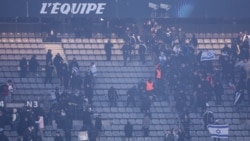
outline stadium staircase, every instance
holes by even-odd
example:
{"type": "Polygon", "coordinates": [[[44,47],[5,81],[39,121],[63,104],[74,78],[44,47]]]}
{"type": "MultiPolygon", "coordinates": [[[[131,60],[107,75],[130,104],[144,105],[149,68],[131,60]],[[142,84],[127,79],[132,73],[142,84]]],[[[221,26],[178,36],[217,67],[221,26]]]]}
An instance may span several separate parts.
{"type": "MultiPolygon", "coordinates": [[[[177,115],[173,107],[175,103],[171,94],[168,101],[157,99],[152,103],[151,111],[152,113],[152,123],[150,127],[150,137],[143,137],[143,133],[141,126],[143,117],[138,104],[134,107],[126,106],[126,91],[134,85],[136,85],[143,78],[154,77],[154,65],[152,61],[148,61],[144,66],[138,61],[138,57],[125,67],[123,65],[121,48],[123,40],[114,38],[111,41],[114,45],[112,61],[105,61],[105,53],[103,49],[104,44],[108,39],[79,39],[71,37],[67,38],[65,36],[59,44],[63,48],[65,56],[69,62],[75,57],[78,61],[82,76],[89,67],[91,62],[97,63],[98,73],[94,95],[94,115],[101,114],[103,119],[103,131],[101,135],[101,141],[124,141],[124,126],[129,119],[134,126],[133,141],[163,141],[164,131],[178,126],[177,120],[177,115]],[[110,107],[108,103],[107,92],[112,85],[118,90],[119,96],[117,107],[110,107]]],[[[45,64],[45,55],[47,51],[51,46],[43,42],[39,34],[31,33],[2,33],[0,40],[0,72],[0,78],[1,82],[5,82],[9,79],[13,80],[16,85],[16,91],[13,98],[14,107],[27,100],[46,100],[47,94],[53,90],[58,84],[58,79],[53,79],[53,84],[44,86],[43,82],[44,74],[44,69],[39,70],[39,76],[31,76],[29,75],[25,78],[20,79],[18,70],[19,60],[24,56],[29,60],[32,54],[36,54],[42,68],[45,64]]],[[[215,118],[220,120],[220,123],[226,123],[230,125],[229,137],[228,141],[250,141],[250,127],[249,116],[250,106],[247,105],[247,100],[244,100],[239,113],[233,106],[234,94],[227,85],[224,85],[225,89],[225,93],[222,97],[223,104],[219,106],[213,102],[209,102],[210,110],[214,112],[215,118]]],[[[237,34],[225,33],[196,33],[199,44],[198,50],[215,50],[216,54],[220,54],[220,49],[223,48],[225,43],[230,44],[231,42],[230,38],[235,37],[237,34]]],[[[190,113],[191,125],[190,133],[193,141],[210,141],[211,139],[208,132],[203,130],[200,114],[190,113]]],[[[56,130],[55,126],[49,125],[45,129],[45,141],[52,141],[56,130]]],[[[72,139],[73,141],[77,140],[77,135],[82,124],[81,120],[73,120],[72,139]]],[[[17,133],[11,131],[7,125],[5,134],[13,141],[17,139],[17,133]]],[[[151,56],[147,54],[147,60],[151,60],[151,56]]],[[[58,53],[52,49],[52,53],[58,53]]],[[[188,37],[192,36],[189,33],[188,37]]]]}

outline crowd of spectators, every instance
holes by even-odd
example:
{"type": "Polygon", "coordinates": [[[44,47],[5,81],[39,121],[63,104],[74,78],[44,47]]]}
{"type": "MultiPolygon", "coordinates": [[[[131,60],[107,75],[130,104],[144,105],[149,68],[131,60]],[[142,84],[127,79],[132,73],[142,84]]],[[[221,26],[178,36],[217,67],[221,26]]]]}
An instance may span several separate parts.
{"type": "MultiPolygon", "coordinates": [[[[71,135],[72,123],[74,119],[81,119],[84,121],[81,129],[89,131],[89,138],[93,141],[101,130],[101,116],[96,116],[96,124],[92,124],[93,117],[92,106],[92,101],[96,77],[97,75],[97,65],[92,61],[83,78],[80,74],[80,67],[75,57],[74,59],[67,64],[58,52],[53,59],[52,50],[49,49],[46,55],[45,75],[39,73],[44,69],[39,67],[39,62],[34,54],[28,62],[24,56],[19,62],[20,74],[20,78],[30,77],[28,76],[37,77],[44,76],[44,86],[48,85],[47,83],[52,84],[52,80],[56,77],[59,78],[59,85],[48,95],[49,99],[49,106],[44,101],[42,110],[39,100],[38,108],[26,107],[22,109],[13,109],[13,111],[5,108],[1,108],[1,125],[0,130],[3,130],[5,125],[11,125],[11,130],[17,132],[19,137],[23,138],[24,141],[38,141],[44,139],[44,131],[45,125],[52,125],[54,120],[57,129],[61,129],[65,132],[61,133],[59,130],[55,135],[55,140],[61,140],[63,134],[66,141],[71,141],[71,135]],[[46,107],[50,109],[43,109],[46,107]]],[[[12,80],[8,80],[2,87],[3,93],[0,100],[4,100],[4,103],[11,103],[11,96],[13,95],[15,88],[14,82],[12,80]]],[[[5,104],[0,105],[5,107],[5,104]]]]}
{"type": "MultiPolygon", "coordinates": [[[[203,118],[203,122],[206,130],[208,124],[212,124],[219,120],[214,120],[213,112],[209,110],[209,103],[214,103],[217,105],[224,105],[222,95],[225,94],[223,85],[226,87],[231,87],[234,93],[240,93],[239,98],[232,96],[235,100],[231,105],[236,107],[236,112],[240,111],[239,106],[244,98],[245,89],[250,94],[249,90],[250,86],[249,71],[246,66],[249,59],[249,45],[247,33],[240,33],[238,37],[232,39],[232,43],[230,46],[226,44],[221,50],[221,52],[218,65],[213,65],[213,60],[202,61],[201,59],[202,51],[198,52],[197,48],[198,44],[197,38],[193,34],[192,38],[188,39],[185,33],[181,28],[171,27],[165,27],[154,20],[150,20],[145,23],[145,32],[141,35],[136,35],[132,32],[128,32],[127,36],[125,36],[125,43],[122,49],[124,60],[124,66],[133,59],[132,52],[134,49],[134,42],[140,44],[138,51],[140,56],[140,48],[145,47],[146,51],[141,51],[143,52],[151,54],[155,63],[155,79],[142,80],[138,85],[137,92],[133,92],[130,88],[128,91],[128,103],[134,103],[134,97],[138,96],[140,100],[142,112],[150,111],[150,107],[155,98],[169,100],[170,95],[174,96],[175,105],[175,109],[178,115],[178,120],[180,123],[179,128],[166,131],[165,141],[172,141],[173,136],[178,139],[178,141],[188,140],[191,138],[189,133],[191,121],[189,117],[189,113],[199,113],[203,118]]],[[[144,131],[146,137],[148,134],[148,128],[146,128],[144,131]]],[[[145,64],[145,59],[141,59],[142,63],[145,64]]],[[[143,125],[141,126],[145,129],[143,125]]]]}
{"type": "MultiPolygon", "coordinates": [[[[223,105],[222,95],[225,93],[222,85],[227,85],[231,87],[235,93],[239,92],[242,96],[233,104],[240,110],[239,106],[244,98],[245,89],[250,95],[250,80],[249,76],[250,72],[246,68],[246,64],[249,59],[249,45],[247,33],[240,33],[237,39],[232,39],[231,48],[227,44],[221,51],[218,66],[213,66],[213,61],[200,61],[202,52],[197,52],[198,43],[195,34],[189,39],[181,28],[171,27],[166,27],[155,20],[150,20],[144,23],[144,32],[140,35],[133,24],[133,28],[127,27],[123,35],[125,43],[122,48],[124,63],[125,66],[136,58],[136,50],[143,65],[147,63],[146,55],[150,54],[155,64],[155,78],[142,79],[137,86],[133,86],[127,90],[127,101],[126,106],[140,106],[141,111],[144,115],[141,126],[145,137],[150,136],[150,127],[152,116],[150,111],[151,105],[156,99],[168,101],[172,100],[170,96],[174,97],[174,109],[178,115],[177,120],[178,128],[169,129],[165,131],[164,141],[179,141],[190,140],[191,137],[189,132],[192,119],[189,116],[190,113],[198,113],[203,117],[205,130],[207,124],[215,123],[216,120],[208,109],[209,102],[213,101],[217,105],[223,105]],[[140,48],[135,48],[138,43],[140,48]]],[[[13,131],[17,131],[19,136],[21,136],[28,141],[43,138],[45,124],[51,124],[54,119],[58,129],[63,129],[66,141],[70,141],[71,136],[72,122],[79,114],[83,120],[82,131],[88,131],[90,140],[95,140],[99,135],[102,130],[101,115],[96,116],[94,125],[92,122],[93,118],[93,97],[94,87],[96,82],[97,70],[96,64],[92,62],[83,79],[80,74],[80,67],[75,57],[68,65],[59,53],[53,58],[52,51],[49,49],[46,55],[46,60],[44,84],[52,83],[53,73],[55,72],[60,81],[60,85],[64,88],[62,91],[57,87],[50,95],[50,108],[47,114],[40,108],[35,108],[25,107],[20,110],[7,111],[3,108],[0,113],[0,131],[6,123],[11,125],[13,131]],[[81,109],[81,111],[76,110],[81,109]]],[[[40,66],[34,54],[28,63],[25,57],[21,59],[19,65],[21,78],[27,77],[28,69],[32,76],[38,76],[40,66]]],[[[15,88],[14,83],[10,80],[4,85],[5,93],[4,98],[6,102],[11,102],[11,96],[15,88]]],[[[117,106],[117,101],[119,98],[116,88],[111,87],[108,91],[108,98],[111,106],[117,106]]],[[[124,128],[125,135],[128,141],[132,137],[133,129],[133,125],[128,121],[124,128]]],[[[113,45],[110,41],[105,45],[106,57],[107,61],[111,60],[111,52],[113,45]]],[[[60,132],[56,132],[55,140],[61,140],[62,136],[60,132]]]]}

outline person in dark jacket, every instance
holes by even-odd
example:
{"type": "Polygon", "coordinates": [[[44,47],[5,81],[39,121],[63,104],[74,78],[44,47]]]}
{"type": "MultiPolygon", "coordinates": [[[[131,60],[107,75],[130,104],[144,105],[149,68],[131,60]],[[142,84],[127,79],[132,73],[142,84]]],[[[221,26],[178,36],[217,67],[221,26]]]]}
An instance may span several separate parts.
{"type": "Polygon", "coordinates": [[[98,115],[95,119],[95,127],[97,131],[97,132],[101,132],[102,128],[102,122],[101,115],[98,115]]]}
{"type": "Polygon", "coordinates": [[[20,70],[20,76],[21,78],[26,77],[27,70],[28,64],[27,66],[27,61],[25,57],[24,57],[20,60],[19,64],[20,70]]]}
{"type": "Polygon", "coordinates": [[[125,67],[127,64],[128,58],[130,54],[130,47],[128,43],[125,43],[122,48],[123,55],[124,65],[125,67]]]}
{"type": "Polygon", "coordinates": [[[221,82],[220,81],[216,81],[214,86],[214,90],[216,99],[216,104],[219,104],[220,106],[221,102],[221,97],[224,93],[224,89],[221,82]]]}
{"type": "Polygon", "coordinates": [[[111,87],[108,91],[108,97],[110,104],[110,106],[116,106],[117,104],[118,95],[116,90],[112,85],[111,87]]]}
{"type": "Polygon", "coordinates": [[[23,138],[23,141],[35,141],[36,139],[36,134],[33,126],[32,125],[28,125],[30,126],[25,130],[23,138]]]}
{"type": "Polygon", "coordinates": [[[133,126],[131,125],[130,121],[127,121],[127,123],[124,128],[124,130],[126,141],[132,141],[133,130],[133,126]]]}
{"type": "Polygon", "coordinates": [[[36,55],[33,55],[30,60],[29,63],[29,71],[33,74],[31,75],[36,76],[37,75],[38,67],[39,69],[39,64],[36,58],[36,55]]]}
{"type": "Polygon", "coordinates": [[[174,133],[174,129],[170,130],[172,131],[165,131],[164,140],[165,141],[175,141],[175,137],[173,131],[174,133]]]}
{"type": "Polygon", "coordinates": [[[52,64],[52,59],[53,55],[52,54],[51,49],[49,49],[46,55],[46,64],[47,66],[50,61],[52,64]]]}
{"type": "Polygon", "coordinates": [[[2,110],[0,110],[0,130],[3,129],[4,129],[5,123],[6,122],[5,119],[4,112],[3,114],[2,110]]]}
{"type": "Polygon", "coordinates": [[[108,41],[104,46],[104,47],[106,54],[106,60],[109,61],[111,60],[112,50],[113,45],[110,41],[109,39],[108,41]]]}
{"type": "Polygon", "coordinates": [[[57,53],[57,54],[53,60],[53,63],[56,69],[57,75],[60,79],[61,73],[61,71],[63,63],[63,59],[59,53],[57,53]]]}
{"type": "Polygon", "coordinates": [[[140,61],[143,63],[141,64],[145,64],[145,56],[146,50],[147,48],[145,43],[141,43],[139,46],[139,50],[138,50],[140,58],[140,61]]]}
{"type": "Polygon", "coordinates": [[[5,135],[3,129],[0,129],[0,140],[3,141],[9,141],[8,137],[5,135]]]}
{"type": "Polygon", "coordinates": [[[142,122],[142,128],[144,133],[144,137],[148,137],[149,135],[149,129],[151,121],[151,120],[148,114],[145,114],[142,122]]]}
{"type": "Polygon", "coordinates": [[[57,130],[56,135],[54,138],[54,141],[63,141],[63,137],[62,137],[60,132],[58,131],[57,130]]]}
{"type": "Polygon", "coordinates": [[[53,69],[54,69],[51,63],[48,63],[48,64],[45,69],[45,79],[44,84],[48,83],[46,82],[52,83],[52,77],[53,69]]]}
{"type": "Polygon", "coordinates": [[[84,81],[84,91],[85,95],[88,99],[88,103],[91,104],[92,104],[93,94],[93,85],[92,81],[93,83],[93,78],[91,73],[86,73],[84,81]]]}
{"type": "Polygon", "coordinates": [[[134,86],[128,90],[127,93],[127,97],[128,95],[127,100],[127,105],[128,107],[131,102],[134,107],[135,105],[135,97],[137,93],[137,91],[136,86],[134,86]]]}
{"type": "Polygon", "coordinates": [[[207,110],[203,115],[203,117],[204,129],[207,130],[207,125],[209,124],[213,124],[214,122],[214,116],[212,111],[207,110]]]}
{"type": "Polygon", "coordinates": [[[21,120],[18,131],[19,133],[19,135],[24,136],[26,128],[27,129],[28,128],[30,120],[29,122],[28,117],[25,117],[21,120]]]}
{"type": "Polygon", "coordinates": [[[75,57],[73,59],[69,64],[69,69],[72,73],[73,68],[75,67],[79,69],[79,65],[75,57]]]}

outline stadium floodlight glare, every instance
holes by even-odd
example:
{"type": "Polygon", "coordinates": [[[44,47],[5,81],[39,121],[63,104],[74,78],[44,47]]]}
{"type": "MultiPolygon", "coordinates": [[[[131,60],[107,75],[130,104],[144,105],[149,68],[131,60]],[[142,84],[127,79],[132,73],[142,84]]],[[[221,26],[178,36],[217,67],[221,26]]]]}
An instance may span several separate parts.
{"type": "Polygon", "coordinates": [[[153,9],[156,10],[160,7],[156,4],[151,2],[149,2],[148,5],[148,7],[153,9]]]}
{"type": "Polygon", "coordinates": [[[161,8],[167,11],[170,10],[171,6],[167,4],[162,4],[161,2],[160,7],[161,8]]]}

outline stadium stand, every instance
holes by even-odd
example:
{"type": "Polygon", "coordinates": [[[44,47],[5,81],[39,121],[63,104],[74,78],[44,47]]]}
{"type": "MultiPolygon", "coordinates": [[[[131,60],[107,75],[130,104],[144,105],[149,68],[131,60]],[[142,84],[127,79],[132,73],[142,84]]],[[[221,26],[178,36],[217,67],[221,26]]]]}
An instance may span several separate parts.
{"type": "MultiPolygon", "coordinates": [[[[93,108],[94,115],[101,114],[103,121],[103,130],[100,137],[100,141],[115,141],[124,140],[124,135],[123,129],[128,119],[134,126],[133,141],[158,141],[163,140],[164,134],[164,130],[169,130],[172,128],[178,128],[179,124],[178,115],[174,107],[175,103],[173,94],[169,96],[169,101],[163,100],[157,98],[153,101],[151,109],[152,117],[152,122],[150,126],[150,137],[143,137],[143,133],[141,126],[143,115],[140,109],[138,102],[135,107],[126,106],[127,97],[126,92],[131,86],[138,84],[142,78],[154,77],[154,65],[151,54],[147,54],[147,61],[146,65],[142,65],[137,59],[132,61],[129,65],[125,67],[121,65],[123,61],[121,48],[124,43],[124,39],[112,39],[111,41],[114,45],[113,50],[112,61],[105,61],[104,43],[109,39],[98,38],[84,39],[63,36],[60,43],[53,43],[62,47],[64,52],[65,60],[71,61],[74,57],[78,61],[81,75],[88,69],[91,62],[95,62],[98,67],[98,74],[94,91],[93,108]],[[116,107],[109,107],[107,95],[108,89],[113,85],[117,90],[119,95],[119,99],[116,107]]],[[[9,108],[23,106],[18,103],[23,103],[27,100],[34,100],[43,101],[43,104],[48,103],[48,94],[58,85],[59,80],[56,78],[51,85],[43,85],[45,61],[45,56],[47,49],[38,34],[30,33],[1,33],[0,54],[1,52],[1,80],[6,81],[10,79],[15,82],[16,88],[13,98],[13,105],[8,104],[9,108]],[[19,68],[17,67],[20,59],[24,56],[28,59],[35,53],[41,66],[39,70],[39,76],[35,77],[29,75],[25,78],[19,78],[19,68]]],[[[225,92],[222,96],[223,101],[223,105],[216,105],[214,101],[209,102],[209,109],[214,112],[214,116],[222,123],[228,123],[230,127],[229,141],[248,141],[250,138],[249,131],[249,127],[246,123],[249,116],[249,107],[244,100],[240,112],[236,112],[233,106],[234,94],[228,86],[224,85],[225,92]]],[[[198,50],[215,50],[217,56],[221,54],[221,50],[225,44],[231,44],[231,38],[235,38],[235,33],[195,33],[198,40],[198,50]]],[[[200,114],[196,113],[190,113],[191,124],[190,129],[190,135],[193,141],[205,141],[210,140],[210,136],[207,131],[203,130],[200,114]]],[[[53,123],[45,126],[45,135],[44,137],[46,141],[52,141],[56,131],[58,130],[53,123]]],[[[83,120],[75,119],[71,131],[72,141],[77,140],[78,132],[81,128],[83,120]]],[[[11,131],[10,126],[5,126],[5,134],[14,141],[18,138],[17,132],[11,131]]],[[[187,38],[191,38],[191,34],[187,34],[187,38]]]]}

